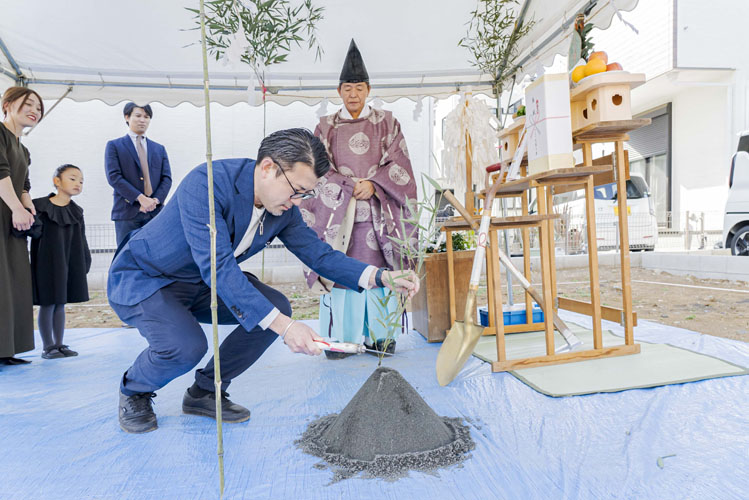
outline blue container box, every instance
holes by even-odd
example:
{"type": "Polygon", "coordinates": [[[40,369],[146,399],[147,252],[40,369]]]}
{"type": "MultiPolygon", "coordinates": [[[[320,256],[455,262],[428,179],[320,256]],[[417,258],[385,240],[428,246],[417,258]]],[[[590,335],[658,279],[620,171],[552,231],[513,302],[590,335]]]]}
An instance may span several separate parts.
{"type": "MultiPolygon", "coordinates": [[[[521,310],[511,311],[503,311],[504,324],[507,325],[526,324],[526,313],[525,308],[521,310]]],[[[534,323],[544,322],[544,314],[539,305],[533,302],[533,313],[532,318],[534,323]]],[[[483,326],[489,326],[488,309],[487,307],[480,307],[479,310],[480,324],[483,326]]]]}

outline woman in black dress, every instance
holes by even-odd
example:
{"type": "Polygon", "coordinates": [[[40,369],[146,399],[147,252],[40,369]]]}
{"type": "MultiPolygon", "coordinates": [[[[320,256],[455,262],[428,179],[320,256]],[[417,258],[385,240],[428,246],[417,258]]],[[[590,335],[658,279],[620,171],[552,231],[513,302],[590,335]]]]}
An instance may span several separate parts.
{"type": "Polygon", "coordinates": [[[33,314],[30,265],[26,239],[11,236],[12,228],[23,231],[30,228],[34,221],[35,209],[29,194],[30,186],[28,172],[30,157],[28,150],[21,144],[20,139],[24,128],[34,126],[42,119],[44,111],[42,100],[34,90],[21,87],[11,87],[5,91],[0,104],[4,118],[0,130],[0,364],[11,365],[25,364],[30,361],[14,357],[15,354],[34,349],[33,314]]]}
{"type": "Polygon", "coordinates": [[[54,359],[79,355],[63,343],[65,320],[64,308],[66,303],[84,302],[89,300],[86,275],[90,269],[91,257],[85,235],[83,211],[71,198],[81,193],[83,186],[83,174],[79,168],[69,163],[56,169],[53,181],[58,193],[33,200],[38,216],[42,222],[42,236],[31,243],[31,261],[34,304],[40,306],[38,318],[39,329],[43,343],[43,359],[54,359]]]}

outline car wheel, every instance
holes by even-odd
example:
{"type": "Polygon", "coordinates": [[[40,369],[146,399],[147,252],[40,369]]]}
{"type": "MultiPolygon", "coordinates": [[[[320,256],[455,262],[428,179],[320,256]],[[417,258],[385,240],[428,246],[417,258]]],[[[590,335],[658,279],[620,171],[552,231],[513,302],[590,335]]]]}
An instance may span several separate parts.
{"type": "Polygon", "coordinates": [[[732,255],[745,256],[749,256],[749,226],[744,226],[735,233],[731,241],[731,251],[732,255]]]}

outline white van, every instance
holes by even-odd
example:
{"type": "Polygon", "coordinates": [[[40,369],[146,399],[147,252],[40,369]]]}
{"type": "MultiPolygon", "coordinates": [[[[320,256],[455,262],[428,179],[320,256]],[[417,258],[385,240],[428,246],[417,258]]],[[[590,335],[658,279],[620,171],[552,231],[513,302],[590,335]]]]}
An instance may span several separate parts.
{"type": "MultiPolygon", "coordinates": [[[[658,226],[654,208],[654,203],[648,186],[643,176],[636,173],[631,173],[630,178],[626,183],[629,244],[631,250],[653,251],[658,241],[658,226]]],[[[618,247],[618,213],[617,190],[616,183],[595,186],[594,192],[596,212],[596,229],[599,249],[614,249],[618,247]]]]}
{"type": "MultiPolygon", "coordinates": [[[[640,174],[631,173],[627,184],[627,206],[630,250],[654,251],[658,240],[658,226],[652,197],[645,179],[640,174]]],[[[597,249],[602,250],[616,249],[619,245],[617,190],[615,182],[595,187],[594,194],[595,202],[597,249]]],[[[566,231],[573,240],[579,235],[584,238],[586,221],[585,216],[585,201],[583,189],[554,196],[554,212],[562,216],[557,223],[559,231],[566,231]]],[[[568,242],[565,246],[570,253],[585,252],[587,246],[583,240],[578,244],[568,242]]],[[[536,204],[535,198],[531,203],[530,212],[535,214],[536,204]]]]}
{"type": "Polygon", "coordinates": [[[732,158],[729,176],[729,192],[725,210],[724,219],[723,236],[722,240],[726,248],[730,248],[732,255],[749,256],[749,131],[743,133],[739,140],[737,151],[732,158]]]}

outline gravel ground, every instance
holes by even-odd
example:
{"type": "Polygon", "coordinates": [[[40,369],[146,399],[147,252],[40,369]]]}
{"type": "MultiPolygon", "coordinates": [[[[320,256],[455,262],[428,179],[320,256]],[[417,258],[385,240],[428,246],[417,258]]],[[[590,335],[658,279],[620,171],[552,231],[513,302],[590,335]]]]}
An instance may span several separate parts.
{"type": "MultiPolygon", "coordinates": [[[[700,279],[684,276],[676,276],[648,269],[633,268],[631,273],[634,308],[640,318],[716,336],[749,342],[749,286],[745,283],[700,279]]],[[[121,326],[121,322],[109,307],[103,292],[93,292],[89,303],[71,304],[66,307],[66,328],[108,328],[121,326]]],[[[312,319],[318,316],[319,295],[309,291],[304,283],[279,285],[275,286],[290,299],[295,319],[312,319]]],[[[559,295],[582,300],[589,300],[588,277],[587,268],[558,270],[557,277],[559,295]]],[[[618,267],[600,267],[602,304],[621,308],[621,292],[618,267]]],[[[516,301],[521,298],[521,287],[515,286],[516,301]]],[[[540,275],[534,273],[533,284],[540,283],[540,275]]],[[[486,302],[485,293],[480,293],[479,302],[486,302]]]]}
{"type": "MultiPolygon", "coordinates": [[[[745,283],[716,280],[699,279],[688,276],[677,276],[663,272],[633,267],[631,271],[633,307],[639,318],[715,336],[749,342],[749,286],[745,283]]],[[[560,296],[586,301],[590,300],[587,268],[564,269],[557,273],[558,291],[560,296]]],[[[620,273],[618,267],[600,267],[600,284],[602,305],[622,308],[620,273]]],[[[522,289],[518,286],[514,288],[516,300],[524,300],[521,295],[522,289]]],[[[533,284],[540,283],[540,273],[534,274],[533,284]]]]}

